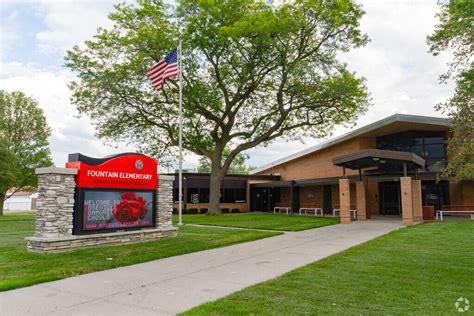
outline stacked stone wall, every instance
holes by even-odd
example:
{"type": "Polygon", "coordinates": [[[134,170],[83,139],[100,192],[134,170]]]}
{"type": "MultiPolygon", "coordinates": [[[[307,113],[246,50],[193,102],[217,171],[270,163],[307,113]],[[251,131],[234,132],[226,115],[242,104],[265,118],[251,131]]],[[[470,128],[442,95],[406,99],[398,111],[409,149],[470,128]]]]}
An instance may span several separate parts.
{"type": "Polygon", "coordinates": [[[75,185],[74,176],[76,170],[72,169],[54,168],[41,168],[38,174],[38,184],[37,215],[35,236],[42,238],[54,238],[68,236],[72,236],[73,224],[74,192],[75,185]]]}

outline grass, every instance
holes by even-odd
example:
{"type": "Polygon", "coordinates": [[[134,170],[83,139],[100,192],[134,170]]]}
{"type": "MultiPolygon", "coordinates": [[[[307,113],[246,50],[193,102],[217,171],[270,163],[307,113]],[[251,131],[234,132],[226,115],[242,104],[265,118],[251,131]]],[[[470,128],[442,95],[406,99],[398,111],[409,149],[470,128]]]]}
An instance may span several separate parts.
{"type": "Polygon", "coordinates": [[[76,250],[71,252],[54,254],[42,254],[27,252],[26,247],[25,237],[34,235],[34,213],[14,213],[0,217],[0,291],[4,291],[17,288],[102,270],[144,262],[167,257],[240,243],[277,235],[280,233],[245,230],[228,230],[216,228],[198,227],[180,227],[177,238],[168,238],[155,241],[127,245],[109,246],[76,250]],[[114,258],[110,262],[106,258],[114,258]]]}
{"type": "MultiPolygon", "coordinates": [[[[339,223],[339,218],[327,217],[303,216],[276,214],[225,214],[217,216],[211,216],[203,214],[199,214],[195,215],[183,215],[183,224],[195,224],[217,226],[223,226],[245,228],[271,230],[294,231],[298,231],[331,225],[339,223]]],[[[174,215],[174,221],[177,221],[177,215],[174,215]]]]}
{"type": "Polygon", "coordinates": [[[454,304],[459,297],[469,298],[472,307],[466,315],[472,315],[474,296],[474,222],[445,222],[419,225],[399,230],[293,271],[273,280],[253,286],[216,301],[199,306],[184,313],[186,315],[311,315],[321,314],[326,315],[454,315],[459,314],[455,309],[454,304]]]}

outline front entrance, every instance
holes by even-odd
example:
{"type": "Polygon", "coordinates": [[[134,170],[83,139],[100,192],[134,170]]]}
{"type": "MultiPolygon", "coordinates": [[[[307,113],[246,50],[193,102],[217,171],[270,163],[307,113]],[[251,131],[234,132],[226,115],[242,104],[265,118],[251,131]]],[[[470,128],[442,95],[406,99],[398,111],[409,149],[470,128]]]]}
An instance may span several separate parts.
{"type": "Polygon", "coordinates": [[[261,187],[255,187],[251,189],[250,210],[255,212],[269,212],[274,210],[275,204],[280,202],[280,188],[276,187],[277,188],[261,187]]]}
{"type": "Polygon", "coordinates": [[[251,210],[254,211],[268,211],[269,207],[268,206],[268,188],[252,188],[251,193],[251,210]]]}
{"type": "Polygon", "coordinates": [[[381,182],[379,184],[380,206],[380,215],[400,215],[401,213],[400,182],[381,182]]]}

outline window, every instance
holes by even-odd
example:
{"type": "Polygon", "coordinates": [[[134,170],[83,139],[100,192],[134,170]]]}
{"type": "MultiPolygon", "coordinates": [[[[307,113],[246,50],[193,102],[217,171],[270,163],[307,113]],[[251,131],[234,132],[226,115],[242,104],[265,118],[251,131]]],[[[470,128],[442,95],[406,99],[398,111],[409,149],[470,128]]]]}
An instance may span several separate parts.
{"type": "MultiPolygon", "coordinates": [[[[194,204],[209,203],[210,193],[210,183],[209,179],[186,179],[183,185],[184,203],[194,204]]],[[[246,180],[229,180],[225,179],[222,183],[220,202],[223,203],[246,203],[246,190],[247,184],[246,180]]],[[[174,181],[173,196],[174,203],[179,203],[178,188],[178,181],[174,181]]]]}
{"type": "Polygon", "coordinates": [[[450,205],[449,198],[449,186],[448,182],[444,181],[437,183],[434,181],[422,181],[422,201],[423,205],[431,205],[435,206],[435,209],[441,209],[441,205],[450,205]]]}
{"type": "Polygon", "coordinates": [[[235,192],[235,202],[238,203],[245,203],[246,201],[246,189],[236,189],[235,192]]]}
{"type": "Polygon", "coordinates": [[[221,195],[221,203],[246,203],[246,180],[224,180],[222,184],[221,195]]]}
{"type": "Polygon", "coordinates": [[[186,198],[187,203],[197,204],[200,203],[199,196],[199,189],[197,188],[188,188],[187,191],[187,200],[186,198]]]}
{"type": "Polygon", "coordinates": [[[377,138],[377,149],[412,152],[426,160],[426,169],[431,172],[436,172],[445,166],[446,159],[445,144],[444,145],[445,139],[444,132],[434,132],[412,131],[383,136],[377,138]]]}
{"type": "Polygon", "coordinates": [[[199,191],[199,197],[200,203],[209,203],[209,200],[210,192],[209,188],[200,188],[199,191]]]}
{"type": "Polygon", "coordinates": [[[222,193],[223,199],[223,203],[234,203],[235,201],[235,189],[223,189],[223,195],[222,193]]]}
{"type": "Polygon", "coordinates": [[[179,190],[178,188],[174,188],[173,191],[173,199],[174,203],[179,203],[179,190]]]}

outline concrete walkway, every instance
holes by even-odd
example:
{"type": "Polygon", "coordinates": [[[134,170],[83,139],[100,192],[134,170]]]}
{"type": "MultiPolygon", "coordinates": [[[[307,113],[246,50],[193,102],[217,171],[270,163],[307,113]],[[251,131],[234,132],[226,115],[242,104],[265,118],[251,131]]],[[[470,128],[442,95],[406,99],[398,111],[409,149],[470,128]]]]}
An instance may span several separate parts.
{"type": "Polygon", "coordinates": [[[251,285],[274,278],[289,271],[323,258],[402,227],[400,221],[378,221],[355,222],[350,225],[336,225],[299,232],[289,233],[278,236],[216,249],[198,252],[110,270],[93,273],[25,288],[0,293],[0,315],[164,315],[172,315],[209,301],[222,297],[251,285]]]}

